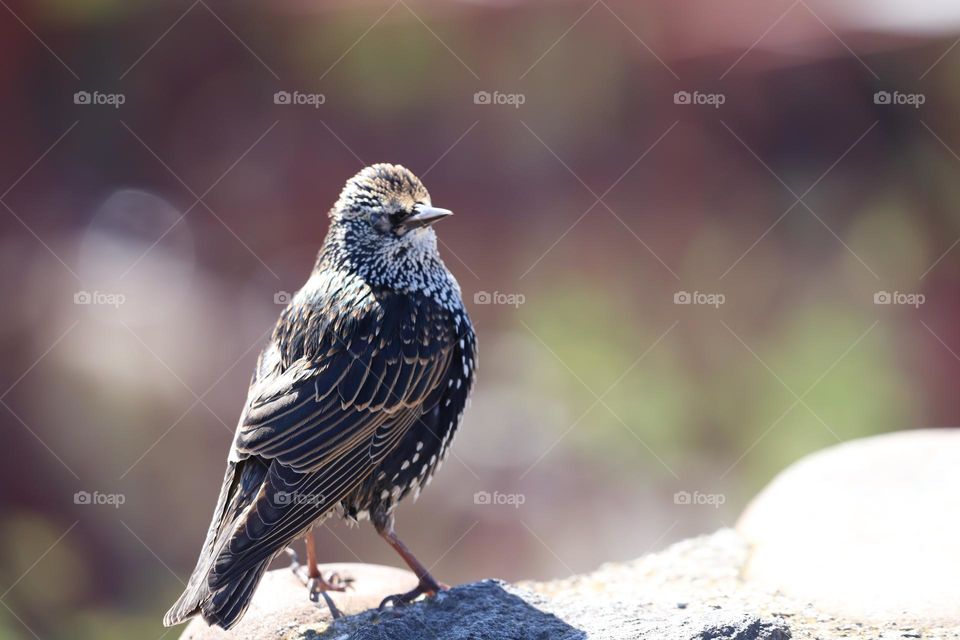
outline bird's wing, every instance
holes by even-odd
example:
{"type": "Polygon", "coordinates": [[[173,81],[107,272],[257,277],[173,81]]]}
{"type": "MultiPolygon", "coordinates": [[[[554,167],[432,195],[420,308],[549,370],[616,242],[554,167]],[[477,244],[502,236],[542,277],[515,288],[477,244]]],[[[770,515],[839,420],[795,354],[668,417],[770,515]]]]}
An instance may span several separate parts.
{"type": "Polygon", "coordinates": [[[424,297],[384,293],[372,298],[358,311],[335,318],[316,332],[307,327],[317,313],[307,309],[301,322],[308,341],[312,333],[319,344],[305,347],[302,356],[277,377],[269,377],[254,385],[235,440],[236,453],[241,457],[254,455],[273,460],[298,472],[321,471],[358,445],[369,445],[371,455],[383,449],[383,440],[399,436],[392,427],[407,425],[410,412],[420,411],[425,399],[445,378],[458,336],[451,314],[424,297]]]}
{"type": "Polygon", "coordinates": [[[211,587],[227,583],[230,578],[275,553],[333,507],[370,474],[429,407],[428,397],[446,382],[459,331],[450,313],[425,298],[387,293],[371,297],[361,310],[327,321],[316,331],[310,328],[317,315],[302,309],[303,317],[287,325],[300,326],[297,335],[316,336],[317,343],[300,347],[304,355],[279,374],[255,381],[235,439],[233,456],[239,459],[257,457],[270,466],[260,490],[219,551],[210,580],[211,587]]]}

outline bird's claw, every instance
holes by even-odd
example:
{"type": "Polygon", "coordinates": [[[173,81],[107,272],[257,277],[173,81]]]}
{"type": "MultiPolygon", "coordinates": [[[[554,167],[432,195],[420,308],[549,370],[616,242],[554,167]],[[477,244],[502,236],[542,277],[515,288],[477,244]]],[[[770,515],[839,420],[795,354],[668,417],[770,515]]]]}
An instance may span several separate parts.
{"type": "Polygon", "coordinates": [[[378,610],[382,611],[386,610],[388,606],[395,608],[400,606],[404,606],[409,603],[402,597],[407,594],[399,594],[385,597],[378,607],[378,610]]]}
{"type": "Polygon", "coordinates": [[[342,576],[337,572],[331,572],[326,581],[335,587],[343,587],[341,588],[334,588],[334,590],[342,591],[352,587],[352,585],[355,579],[348,576],[342,576]]]}
{"type": "Polygon", "coordinates": [[[312,577],[308,568],[299,563],[296,552],[288,547],[286,551],[291,560],[290,569],[299,580],[307,587],[310,594],[310,599],[317,602],[317,594],[326,591],[342,592],[353,586],[354,578],[341,576],[338,572],[332,572],[326,579],[320,573],[312,577]]]}
{"type": "Polygon", "coordinates": [[[319,606],[322,597],[330,611],[333,618],[338,619],[343,615],[336,606],[328,594],[329,591],[343,592],[352,586],[353,578],[340,576],[338,572],[333,572],[326,579],[320,574],[312,577],[308,568],[299,563],[296,552],[291,548],[287,548],[286,551],[291,560],[290,568],[296,577],[307,587],[309,600],[319,606]]]}
{"type": "Polygon", "coordinates": [[[380,604],[378,608],[381,611],[385,610],[388,605],[395,607],[404,606],[411,603],[422,595],[434,596],[441,591],[447,590],[450,588],[447,584],[437,582],[432,580],[421,580],[417,587],[410,591],[405,593],[392,595],[385,598],[380,604]]]}
{"type": "Polygon", "coordinates": [[[309,594],[310,599],[315,605],[320,606],[320,597],[322,597],[331,614],[331,617],[335,620],[343,617],[342,612],[338,609],[327,591],[322,589],[315,590],[311,587],[309,594]]]}
{"type": "Polygon", "coordinates": [[[343,616],[329,595],[331,591],[344,592],[353,582],[353,578],[343,578],[336,573],[332,573],[326,580],[322,575],[311,577],[303,570],[295,572],[307,587],[309,600],[316,605],[320,607],[321,597],[328,608],[333,619],[337,619],[343,616]]]}
{"type": "Polygon", "coordinates": [[[317,601],[317,595],[323,592],[335,591],[336,592],[344,592],[352,585],[353,579],[349,578],[343,578],[336,573],[332,573],[327,579],[320,575],[309,578],[306,583],[310,594],[311,600],[317,601]]]}

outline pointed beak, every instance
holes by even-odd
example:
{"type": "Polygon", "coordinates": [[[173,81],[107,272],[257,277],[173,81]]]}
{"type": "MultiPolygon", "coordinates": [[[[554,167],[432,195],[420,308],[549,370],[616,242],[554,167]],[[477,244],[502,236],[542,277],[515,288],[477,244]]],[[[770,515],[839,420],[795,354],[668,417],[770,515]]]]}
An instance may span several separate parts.
{"type": "Polygon", "coordinates": [[[403,220],[403,226],[409,229],[419,228],[429,226],[439,220],[453,215],[453,212],[447,209],[424,206],[417,206],[414,214],[403,220]]]}

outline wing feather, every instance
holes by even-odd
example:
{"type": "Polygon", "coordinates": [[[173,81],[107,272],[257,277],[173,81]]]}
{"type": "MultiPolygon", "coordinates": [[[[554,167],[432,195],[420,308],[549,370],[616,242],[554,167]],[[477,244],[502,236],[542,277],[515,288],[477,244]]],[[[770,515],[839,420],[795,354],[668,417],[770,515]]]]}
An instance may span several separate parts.
{"type": "MultiPolygon", "coordinates": [[[[293,339],[279,332],[274,337],[284,365],[255,379],[234,443],[236,459],[260,458],[270,467],[259,490],[217,554],[208,582],[215,589],[269,558],[333,508],[370,475],[429,408],[423,404],[446,383],[458,339],[452,316],[427,298],[385,292],[368,297],[362,311],[346,314],[334,307],[291,309],[287,317],[315,330],[314,341],[293,339]],[[315,319],[310,313],[337,314],[336,318],[315,319]]],[[[285,328],[286,333],[311,335],[311,330],[285,328]]]]}

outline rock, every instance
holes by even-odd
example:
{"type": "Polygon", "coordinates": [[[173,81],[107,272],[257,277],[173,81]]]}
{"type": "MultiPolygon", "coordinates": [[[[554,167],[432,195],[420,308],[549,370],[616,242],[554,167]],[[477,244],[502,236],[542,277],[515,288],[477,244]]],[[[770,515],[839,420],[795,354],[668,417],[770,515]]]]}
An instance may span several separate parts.
{"type": "Polygon", "coordinates": [[[858,620],[956,624],[960,622],[960,429],[941,429],[900,432],[848,442],[808,456],[781,473],[748,507],[736,527],[754,548],[744,576],[829,612],[858,620]]]}
{"type": "Polygon", "coordinates": [[[538,600],[536,596],[509,589],[506,584],[498,581],[487,580],[456,587],[433,598],[407,606],[383,611],[371,611],[337,621],[323,633],[305,635],[303,640],[375,640],[420,640],[426,638],[434,640],[580,640],[587,637],[584,633],[527,601],[531,599],[538,600]]]}
{"type": "Polygon", "coordinates": [[[609,640],[785,640],[791,637],[785,624],[775,620],[766,620],[743,612],[716,610],[702,611],[692,615],[679,615],[638,602],[612,602],[608,599],[572,598],[550,599],[525,589],[519,589],[498,581],[489,580],[454,588],[435,599],[385,613],[369,612],[335,623],[324,635],[308,636],[317,639],[358,640],[386,638],[393,640],[418,640],[424,638],[440,640],[585,640],[589,638],[609,640]]]}
{"type": "MultiPolygon", "coordinates": [[[[334,570],[355,579],[349,592],[330,594],[337,607],[349,615],[333,623],[326,606],[308,602],[304,586],[286,569],[269,572],[255,595],[251,608],[238,626],[229,632],[207,627],[200,619],[192,621],[182,636],[183,640],[246,640],[276,638],[287,640],[397,640],[430,638],[436,640],[786,640],[791,637],[787,624],[779,618],[759,616],[743,603],[726,599],[717,590],[727,585],[718,578],[736,578],[738,568],[732,566],[729,552],[722,550],[737,538],[729,530],[713,542],[697,541],[696,563],[675,554],[668,558],[653,555],[631,565],[610,565],[591,575],[561,581],[514,586],[492,580],[458,586],[434,598],[381,612],[374,609],[385,595],[410,589],[416,580],[408,571],[368,565],[322,565],[323,572],[334,570]],[[684,583],[700,580],[709,585],[712,601],[687,588],[669,589],[678,579],[684,583]]],[[[738,554],[731,559],[736,565],[745,554],[745,546],[734,541],[738,554]]]]}
{"type": "Polygon", "coordinates": [[[385,595],[409,589],[416,580],[407,571],[367,565],[325,565],[323,570],[335,569],[355,579],[353,592],[331,594],[334,601],[349,616],[332,623],[325,605],[315,606],[306,599],[304,587],[286,570],[268,572],[244,621],[229,633],[207,627],[202,621],[193,621],[182,637],[200,640],[221,639],[244,640],[403,640],[409,638],[433,640],[828,640],[873,640],[884,638],[960,639],[958,628],[927,623],[865,622],[832,615],[741,575],[750,557],[750,545],[738,532],[726,528],[711,535],[686,540],[632,562],[607,564],[592,573],[549,582],[525,582],[513,585],[490,580],[459,586],[435,598],[385,612],[371,611],[385,595]]]}
{"type": "Polygon", "coordinates": [[[774,618],[766,618],[739,607],[700,607],[682,610],[657,603],[630,600],[568,596],[541,604],[545,610],[554,612],[568,622],[577,624],[583,635],[579,637],[601,640],[786,640],[791,638],[790,629],[784,621],[774,618]]]}
{"type": "Polygon", "coordinates": [[[354,580],[351,591],[330,594],[334,604],[348,616],[332,622],[327,606],[309,603],[304,586],[286,569],[267,573],[244,620],[228,634],[194,619],[181,638],[199,640],[407,640],[787,640],[873,640],[884,638],[960,639],[960,545],[956,541],[960,521],[960,431],[914,431],[851,442],[808,457],[784,472],[752,502],[735,529],[678,542],[665,550],[630,562],[604,565],[593,573],[550,582],[525,582],[513,585],[491,580],[458,586],[432,599],[381,612],[374,609],[386,595],[410,590],[417,580],[408,571],[362,564],[323,565],[324,572],[335,571],[354,580]]]}
{"type": "Polygon", "coordinates": [[[545,610],[553,612],[572,625],[585,630],[590,638],[604,639],[651,638],[791,638],[795,640],[875,640],[919,636],[926,639],[960,640],[960,628],[954,624],[937,624],[933,621],[866,621],[836,616],[810,605],[807,600],[795,599],[761,582],[743,579],[743,575],[751,555],[751,546],[739,533],[731,529],[723,529],[711,535],[681,541],[656,554],[650,554],[632,562],[607,564],[590,574],[544,583],[522,583],[518,585],[548,597],[545,610]],[[575,611],[585,611],[578,619],[575,611]]]}
{"type": "MultiPolygon", "coordinates": [[[[267,573],[256,591],[250,607],[239,623],[228,632],[209,626],[200,618],[193,619],[180,637],[184,640],[262,640],[268,638],[304,637],[304,630],[324,629],[332,619],[326,603],[313,604],[308,598],[306,587],[289,569],[277,569],[267,573]]],[[[329,594],[335,605],[345,615],[358,613],[378,606],[386,595],[405,592],[415,587],[417,579],[411,572],[387,566],[355,563],[336,563],[319,565],[324,575],[334,572],[353,581],[348,591],[329,594]]]]}

